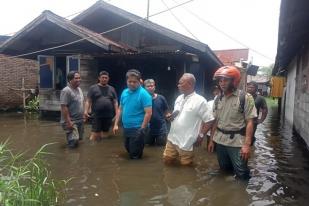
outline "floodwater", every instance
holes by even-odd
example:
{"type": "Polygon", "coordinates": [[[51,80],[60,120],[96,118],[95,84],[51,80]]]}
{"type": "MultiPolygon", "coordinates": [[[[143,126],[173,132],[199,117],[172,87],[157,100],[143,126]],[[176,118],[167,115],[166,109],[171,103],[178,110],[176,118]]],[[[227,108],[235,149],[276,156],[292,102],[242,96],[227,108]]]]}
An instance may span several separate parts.
{"type": "MultiPolygon", "coordinates": [[[[216,156],[208,153],[201,147],[196,150],[195,168],[185,168],[177,166],[168,167],[163,164],[161,159],[163,148],[157,147],[146,147],[144,151],[144,158],[140,160],[129,160],[123,148],[121,137],[116,136],[98,143],[90,142],[86,138],[77,150],[70,150],[65,147],[65,140],[63,131],[56,121],[39,120],[35,118],[25,117],[21,114],[0,114],[0,131],[1,141],[10,138],[11,147],[17,151],[28,151],[29,155],[46,143],[57,142],[46,149],[54,154],[47,157],[47,161],[50,165],[53,176],[62,179],[73,178],[68,185],[67,192],[67,198],[63,205],[74,206],[118,205],[125,206],[136,206],[143,205],[158,206],[207,205],[212,206],[275,205],[308,205],[309,195],[309,158],[307,149],[301,139],[293,136],[290,128],[283,128],[280,134],[278,118],[275,113],[277,109],[273,109],[264,123],[257,128],[257,139],[252,157],[249,163],[251,169],[252,177],[248,183],[238,182],[229,174],[219,172],[216,156]]],[[[85,135],[89,134],[90,128],[87,124],[85,135]]]]}

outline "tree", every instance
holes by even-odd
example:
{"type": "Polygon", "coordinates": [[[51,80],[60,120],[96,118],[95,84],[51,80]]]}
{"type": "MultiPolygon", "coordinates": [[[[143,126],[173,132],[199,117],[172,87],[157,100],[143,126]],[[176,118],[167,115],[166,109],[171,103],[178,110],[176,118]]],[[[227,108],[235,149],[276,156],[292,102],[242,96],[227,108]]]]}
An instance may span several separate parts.
{"type": "Polygon", "coordinates": [[[274,65],[274,63],[273,63],[268,66],[264,66],[259,68],[258,70],[258,74],[260,75],[271,76],[274,65]]]}

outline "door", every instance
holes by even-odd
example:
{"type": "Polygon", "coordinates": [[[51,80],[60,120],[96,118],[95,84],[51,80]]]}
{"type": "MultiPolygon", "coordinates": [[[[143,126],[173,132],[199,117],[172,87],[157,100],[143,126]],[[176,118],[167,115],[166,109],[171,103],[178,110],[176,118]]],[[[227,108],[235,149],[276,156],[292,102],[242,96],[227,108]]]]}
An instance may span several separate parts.
{"type": "Polygon", "coordinates": [[[54,89],[54,56],[39,55],[38,57],[39,67],[39,83],[40,89],[54,89]]]}

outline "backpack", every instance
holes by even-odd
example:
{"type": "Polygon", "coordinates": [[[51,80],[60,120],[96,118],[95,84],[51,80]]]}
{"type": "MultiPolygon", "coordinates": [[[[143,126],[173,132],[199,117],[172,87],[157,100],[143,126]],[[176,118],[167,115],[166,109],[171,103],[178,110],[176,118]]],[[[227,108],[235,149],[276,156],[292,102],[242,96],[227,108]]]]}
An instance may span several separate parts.
{"type": "MultiPolygon", "coordinates": [[[[242,89],[240,92],[239,100],[240,104],[239,105],[239,109],[240,113],[244,113],[245,102],[246,92],[245,93],[242,89]]],[[[219,96],[215,98],[214,102],[214,106],[215,110],[217,110],[219,101],[221,101],[223,96],[223,94],[219,95],[219,96]]]]}

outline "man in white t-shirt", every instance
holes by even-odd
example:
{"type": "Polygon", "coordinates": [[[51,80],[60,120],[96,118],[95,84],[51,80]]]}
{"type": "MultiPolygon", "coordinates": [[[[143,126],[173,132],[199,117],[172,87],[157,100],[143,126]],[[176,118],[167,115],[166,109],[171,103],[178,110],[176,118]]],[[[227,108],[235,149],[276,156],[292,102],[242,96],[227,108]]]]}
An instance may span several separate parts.
{"type": "Polygon", "coordinates": [[[214,119],[211,108],[210,109],[205,98],[195,93],[195,85],[196,81],[194,75],[189,73],[185,73],[180,79],[178,84],[178,88],[182,95],[178,96],[175,102],[173,115],[171,115],[172,121],[170,131],[168,135],[167,142],[163,155],[163,161],[167,164],[174,162],[178,157],[181,165],[192,165],[194,156],[193,149],[193,145],[199,146],[201,143],[206,132],[209,130],[214,119]]]}

